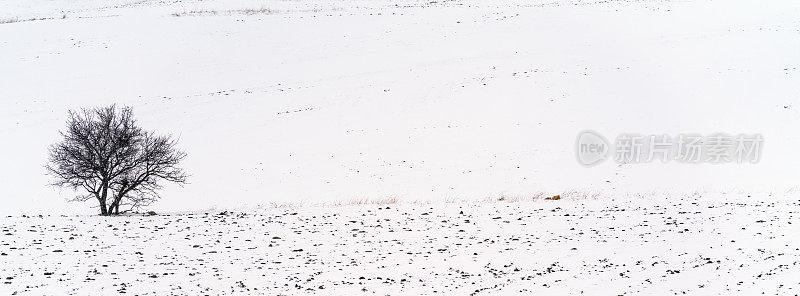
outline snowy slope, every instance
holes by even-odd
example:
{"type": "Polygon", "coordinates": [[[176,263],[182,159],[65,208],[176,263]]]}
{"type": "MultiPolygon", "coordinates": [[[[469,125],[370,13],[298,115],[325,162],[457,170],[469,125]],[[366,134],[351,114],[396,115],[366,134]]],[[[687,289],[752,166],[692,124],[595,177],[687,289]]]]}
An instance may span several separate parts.
{"type": "Polygon", "coordinates": [[[694,192],[781,193],[792,190],[800,177],[800,159],[795,157],[800,138],[793,130],[799,123],[800,3],[790,1],[672,1],[445,1],[441,2],[397,1],[0,1],[0,19],[36,20],[0,24],[0,183],[3,213],[87,212],[89,204],[69,205],[63,201],[73,193],[44,186],[50,181],[43,173],[47,146],[57,140],[68,109],[116,103],[133,106],[142,126],[178,136],[189,155],[184,167],[193,175],[186,187],[169,187],[155,210],[166,211],[264,204],[270,202],[307,202],[391,197],[412,200],[477,199],[507,195],[557,194],[572,190],[613,195],[654,191],[680,193],[694,192]],[[575,160],[574,139],[584,129],[592,129],[612,138],[619,133],[761,133],[766,140],[762,160],[757,165],[657,164],[620,165],[610,162],[586,169],[575,160]]]}
{"type": "Polygon", "coordinates": [[[797,224],[800,136],[795,131],[800,121],[800,1],[440,1],[0,0],[0,214],[0,295],[85,295],[125,293],[139,295],[434,295],[669,295],[798,295],[800,259],[797,224]],[[48,145],[56,141],[69,109],[113,104],[132,106],[143,127],[179,136],[192,184],[166,187],[155,216],[96,217],[90,204],[66,204],[73,192],[48,187],[44,169],[48,145]],[[766,142],[758,164],[604,163],[587,169],[576,161],[575,141],[579,132],[592,129],[611,139],[620,133],[659,134],[699,133],[762,134],[766,142]],[[383,200],[385,204],[338,206],[352,200],[383,200]],[[543,200],[559,193],[564,199],[543,200]]]}

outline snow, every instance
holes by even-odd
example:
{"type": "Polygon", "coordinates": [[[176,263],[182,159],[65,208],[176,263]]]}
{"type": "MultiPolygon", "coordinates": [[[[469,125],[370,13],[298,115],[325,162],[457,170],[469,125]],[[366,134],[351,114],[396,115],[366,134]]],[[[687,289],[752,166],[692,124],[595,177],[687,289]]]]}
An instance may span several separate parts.
{"type": "Polygon", "coordinates": [[[0,137],[10,140],[0,147],[0,177],[7,213],[84,213],[87,206],[63,202],[74,193],[45,186],[51,180],[43,174],[47,146],[57,140],[68,110],[114,103],[133,106],[143,127],[178,136],[189,156],[185,165],[192,185],[168,188],[154,209],[170,211],[284,202],[396,197],[406,200],[479,199],[507,194],[524,195],[582,190],[610,195],[653,191],[779,193],[794,189],[799,178],[798,136],[786,128],[798,125],[800,42],[796,17],[800,5],[792,0],[765,6],[753,1],[571,2],[460,1],[439,3],[355,1],[212,1],[190,2],[148,1],[2,1],[0,18],[53,18],[0,25],[0,137]],[[664,164],[617,165],[611,161],[588,170],[577,163],[573,145],[580,130],[593,129],[609,138],[625,132],[648,134],[709,133],[761,133],[765,139],[763,157],[758,165],[664,164]],[[172,13],[218,10],[218,15],[172,17],[172,13]],[[273,14],[222,13],[247,9],[273,8],[273,14]]]}
{"type": "Polygon", "coordinates": [[[800,256],[795,235],[799,230],[796,219],[800,200],[775,197],[756,199],[713,196],[674,196],[659,198],[416,204],[396,204],[326,207],[264,208],[247,212],[215,212],[107,218],[96,216],[17,216],[0,220],[0,244],[4,295],[74,295],[121,293],[140,295],[288,295],[307,294],[330,295],[514,295],[659,295],[676,294],[699,295],[796,295],[800,286],[800,256]]]}
{"type": "Polygon", "coordinates": [[[329,293],[431,294],[434,290],[460,296],[487,287],[480,293],[661,294],[665,291],[692,294],[798,294],[796,222],[800,136],[792,129],[799,125],[800,1],[567,1],[336,1],[0,0],[0,214],[2,267],[0,290],[30,294],[86,294],[124,290],[134,294],[228,294],[329,293]],[[58,140],[69,110],[113,104],[132,106],[142,127],[180,137],[190,184],[165,188],[162,201],[149,208],[167,216],[96,218],[91,203],[66,203],[73,191],[46,186],[51,180],[44,172],[48,146],[58,140]],[[577,163],[574,144],[579,133],[589,128],[612,140],[619,133],[662,134],[699,133],[762,134],[765,140],[761,160],[757,164],[603,163],[588,169],[577,163]],[[336,207],[339,201],[398,198],[400,204],[336,207]],[[563,194],[561,201],[495,202],[499,197],[526,199],[563,194]],[[293,210],[269,209],[270,204],[304,204],[293,210]],[[214,216],[220,209],[234,210],[233,216],[214,216]]]}

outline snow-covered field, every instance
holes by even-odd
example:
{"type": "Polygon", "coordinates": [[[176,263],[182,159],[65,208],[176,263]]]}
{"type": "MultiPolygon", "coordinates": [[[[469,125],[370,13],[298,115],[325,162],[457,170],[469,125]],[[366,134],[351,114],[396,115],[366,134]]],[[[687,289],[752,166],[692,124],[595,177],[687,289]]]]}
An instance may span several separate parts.
{"type": "Polygon", "coordinates": [[[796,235],[800,232],[800,200],[770,197],[733,199],[729,197],[675,196],[665,199],[585,200],[377,205],[264,209],[255,211],[122,217],[113,218],[82,216],[10,217],[0,220],[0,249],[4,295],[95,295],[125,293],[135,295],[283,295],[306,294],[331,295],[652,295],[797,295],[800,291],[800,251],[796,235]]]}
{"type": "Polygon", "coordinates": [[[297,294],[345,295],[484,294],[686,294],[797,295],[800,284],[799,201],[800,141],[800,1],[592,1],[570,0],[495,1],[107,0],[0,0],[0,214],[0,295],[85,295],[123,292],[140,295],[297,294]],[[66,203],[75,193],[46,186],[52,180],[43,174],[48,145],[56,142],[69,110],[112,104],[131,106],[143,128],[176,135],[188,156],[184,164],[191,184],[165,188],[155,216],[96,217],[90,205],[66,203]],[[615,163],[610,160],[588,169],[576,161],[575,141],[578,133],[589,128],[611,138],[621,133],[661,134],[698,133],[762,134],[765,146],[758,164],[615,163]],[[396,200],[398,204],[333,206],[351,200],[396,200]],[[531,198],[558,195],[565,198],[553,201],[531,198]]]}
{"type": "Polygon", "coordinates": [[[132,106],[144,128],[176,134],[189,156],[184,166],[191,175],[189,186],[167,188],[155,211],[197,210],[285,202],[397,197],[404,200],[480,199],[505,195],[559,194],[573,190],[613,194],[657,191],[689,194],[696,191],[782,193],[795,187],[800,177],[800,135],[791,129],[800,125],[800,19],[800,1],[717,1],[189,1],[74,1],[0,0],[0,19],[46,19],[0,24],[0,140],[0,176],[4,206],[0,211],[10,213],[86,213],[86,205],[63,202],[74,193],[44,186],[52,180],[43,174],[48,145],[56,141],[69,109],[117,103],[132,106]],[[593,129],[611,138],[620,133],[664,134],[691,133],[761,133],[764,137],[763,157],[757,165],[616,164],[610,161],[587,170],[576,162],[574,143],[579,131],[593,129]]]}

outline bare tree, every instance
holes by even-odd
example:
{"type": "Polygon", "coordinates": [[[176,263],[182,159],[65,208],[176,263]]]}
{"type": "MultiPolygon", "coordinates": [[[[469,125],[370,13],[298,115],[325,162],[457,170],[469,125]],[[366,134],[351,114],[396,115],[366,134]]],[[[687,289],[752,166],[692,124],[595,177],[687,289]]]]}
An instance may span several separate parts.
{"type": "Polygon", "coordinates": [[[72,201],[86,201],[93,198],[98,201],[101,215],[118,215],[121,204],[136,208],[149,205],[160,197],[157,192],[161,187],[160,181],[176,182],[182,184],[186,183],[187,176],[178,165],[187,155],[176,148],[177,142],[170,136],[159,136],[141,129],[137,124],[129,107],[118,108],[113,106],[91,109],[83,109],[79,112],[70,111],[65,132],[61,132],[63,140],[51,146],[49,152],[49,162],[46,168],[49,174],[57,178],[52,184],[56,186],[69,187],[77,191],[84,191],[88,193],[76,196],[72,201]]]}

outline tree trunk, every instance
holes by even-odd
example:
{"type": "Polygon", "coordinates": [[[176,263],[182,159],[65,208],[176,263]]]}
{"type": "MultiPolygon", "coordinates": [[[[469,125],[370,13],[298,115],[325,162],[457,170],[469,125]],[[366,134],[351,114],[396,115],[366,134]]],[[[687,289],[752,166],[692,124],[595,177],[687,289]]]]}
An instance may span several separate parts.
{"type": "Polygon", "coordinates": [[[108,215],[112,215],[114,214],[114,210],[116,202],[116,200],[114,200],[110,205],[109,203],[108,207],[107,211],[108,215]]]}
{"type": "Polygon", "coordinates": [[[108,216],[109,212],[106,206],[106,203],[108,191],[108,183],[109,182],[105,181],[101,184],[102,187],[101,194],[98,198],[100,203],[101,213],[102,216],[108,216]]]}
{"type": "Polygon", "coordinates": [[[101,199],[99,199],[100,204],[101,214],[103,216],[107,216],[108,214],[108,212],[106,206],[105,200],[101,199]]]}
{"type": "Polygon", "coordinates": [[[119,213],[119,206],[121,202],[122,196],[114,196],[112,202],[109,206],[108,204],[107,213],[109,215],[118,215],[119,213]]]}

